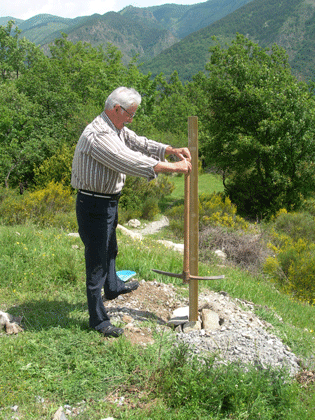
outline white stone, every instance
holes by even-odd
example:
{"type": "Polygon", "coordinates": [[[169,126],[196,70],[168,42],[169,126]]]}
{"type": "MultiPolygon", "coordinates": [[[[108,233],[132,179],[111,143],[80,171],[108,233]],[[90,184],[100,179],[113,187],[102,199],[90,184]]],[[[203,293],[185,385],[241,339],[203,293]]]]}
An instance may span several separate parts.
{"type": "Polygon", "coordinates": [[[173,325],[175,326],[180,325],[186,323],[189,319],[189,306],[185,306],[187,307],[176,308],[178,309],[174,310],[170,319],[168,322],[169,325],[173,325]]]}
{"type": "Polygon", "coordinates": [[[133,228],[137,228],[141,226],[141,222],[137,219],[132,219],[130,220],[129,220],[127,224],[128,226],[133,228]]]}
{"type": "Polygon", "coordinates": [[[63,407],[59,407],[59,408],[55,414],[53,418],[53,420],[67,420],[67,418],[63,410],[63,407]]]}
{"type": "Polygon", "coordinates": [[[203,328],[207,331],[212,331],[220,328],[219,320],[219,315],[215,312],[209,309],[203,309],[202,312],[202,318],[203,328]]]}
{"type": "Polygon", "coordinates": [[[226,253],[221,250],[216,250],[215,253],[222,261],[225,261],[227,257],[226,253]]]}

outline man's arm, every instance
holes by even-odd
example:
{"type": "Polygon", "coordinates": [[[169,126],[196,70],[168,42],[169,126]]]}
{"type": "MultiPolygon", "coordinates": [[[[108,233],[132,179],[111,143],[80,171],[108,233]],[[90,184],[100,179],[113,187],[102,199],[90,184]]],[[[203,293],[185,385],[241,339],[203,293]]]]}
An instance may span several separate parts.
{"type": "Polygon", "coordinates": [[[153,168],[155,173],[181,173],[188,174],[191,172],[192,166],[190,160],[184,158],[184,159],[177,162],[167,162],[165,161],[159,162],[153,168]]]}

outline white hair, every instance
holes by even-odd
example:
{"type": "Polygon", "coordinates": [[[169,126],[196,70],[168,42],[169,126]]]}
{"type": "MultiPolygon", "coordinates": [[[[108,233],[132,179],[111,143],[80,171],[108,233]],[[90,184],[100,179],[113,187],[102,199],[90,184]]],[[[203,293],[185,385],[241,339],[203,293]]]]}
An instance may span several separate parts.
{"type": "Polygon", "coordinates": [[[123,87],[119,87],[112,92],[107,98],[105,102],[105,110],[109,110],[113,109],[116,105],[120,105],[125,108],[128,109],[133,106],[139,106],[141,102],[141,96],[135,89],[131,88],[123,87]]]}

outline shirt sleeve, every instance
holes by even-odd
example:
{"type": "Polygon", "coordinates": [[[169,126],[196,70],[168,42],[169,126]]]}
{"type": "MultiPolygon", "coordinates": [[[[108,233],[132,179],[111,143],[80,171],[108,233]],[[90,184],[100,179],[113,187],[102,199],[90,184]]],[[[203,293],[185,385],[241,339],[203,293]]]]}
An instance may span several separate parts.
{"type": "Polygon", "coordinates": [[[138,151],[159,161],[165,161],[165,151],[168,146],[162,143],[152,140],[150,140],[143,136],[139,136],[134,132],[126,127],[124,127],[123,131],[126,144],[131,150],[138,151]]]}
{"type": "Polygon", "coordinates": [[[157,175],[155,174],[154,169],[159,160],[155,154],[150,152],[145,153],[146,147],[144,141],[139,149],[129,147],[117,133],[110,129],[109,130],[103,131],[94,130],[88,134],[89,152],[90,156],[98,162],[114,171],[128,175],[144,177],[150,180],[154,179],[157,175]]]}

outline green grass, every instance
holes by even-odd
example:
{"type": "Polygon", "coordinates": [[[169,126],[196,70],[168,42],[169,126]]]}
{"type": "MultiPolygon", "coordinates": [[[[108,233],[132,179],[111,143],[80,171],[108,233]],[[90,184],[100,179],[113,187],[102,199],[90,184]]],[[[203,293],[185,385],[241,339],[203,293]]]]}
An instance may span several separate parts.
{"type": "MultiPolygon", "coordinates": [[[[296,382],[285,377],[285,372],[244,370],[235,365],[214,369],[210,358],[202,365],[196,360],[189,361],[187,348],[173,346],[169,335],[156,332],[156,344],[146,347],[134,347],[123,337],[108,341],[89,328],[85,293],[84,250],[79,238],[69,237],[66,232],[56,229],[39,229],[31,226],[0,227],[0,240],[1,248],[0,309],[15,315],[23,315],[26,330],[16,336],[0,335],[1,372],[0,381],[0,419],[12,418],[11,406],[19,405],[19,419],[51,419],[59,406],[66,404],[75,405],[84,400],[85,411],[77,415],[78,420],[99,420],[103,418],[163,420],[168,419],[271,419],[315,419],[314,385],[304,389],[296,382]],[[114,401],[123,395],[126,404],[118,406],[114,401]]],[[[249,300],[255,303],[260,316],[274,325],[275,331],[298,357],[306,361],[314,354],[315,307],[304,304],[280,293],[271,283],[238,269],[214,267],[200,264],[199,275],[224,274],[227,278],[209,283],[200,283],[200,289],[225,290],[232,296],[249,300]]],[[[140,279],[171,282],[177,285],[179,293],[187,294],[189,289],[178,280],[154,274],[152,268],[175,272],[182,272],[182,255],[167,249],[151,240],[134,241],[118,232],[119,252],[117,262],[117,269],[129,268],[136,271],[140,279]]]]}
{"type": "MultiPolygon", "coordinates": [[[[210,194],[214,192],[220,192],[224,190],[222,182],[222,178],[218,175],[210,174],[206,173],[198,176],[198,191],[199,195],[203,193],[210,194]]],[[[175,185],[175,189],[170,197],[170,199],[174,201],[184,199],[184,176],[177,176],[172,177],[172,181],[175,185]]]]}

